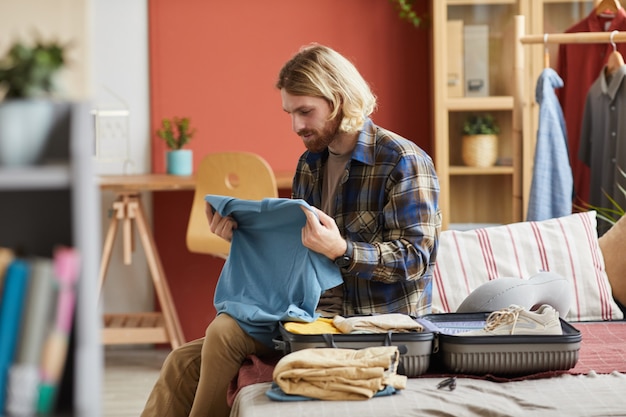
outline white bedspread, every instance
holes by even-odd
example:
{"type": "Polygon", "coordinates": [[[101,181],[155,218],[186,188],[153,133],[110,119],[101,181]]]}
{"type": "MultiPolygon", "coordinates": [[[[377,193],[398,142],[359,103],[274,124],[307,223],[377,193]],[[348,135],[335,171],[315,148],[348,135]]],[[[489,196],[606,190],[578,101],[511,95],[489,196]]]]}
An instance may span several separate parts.
{"type": "Polygon", "coordinates": [[[477,379],[457,378],[456,390],[437,389],[437,385],[443,378],[410,378],[406,389],[395,395],[386,397],[377,397],[362,401],[314,401],[280,402],[272,401],[265,394],[271,383],[254,384],[243,388],[237,396],[230,417],[373,417],[448,416],[453,417],[476,416],[484,417],[509,416],[561,416],[565,417],[616,416],[626,416],[626,374],[615,372],[611,374],[565,375],[550,378],[500,383],[477,379]]]}

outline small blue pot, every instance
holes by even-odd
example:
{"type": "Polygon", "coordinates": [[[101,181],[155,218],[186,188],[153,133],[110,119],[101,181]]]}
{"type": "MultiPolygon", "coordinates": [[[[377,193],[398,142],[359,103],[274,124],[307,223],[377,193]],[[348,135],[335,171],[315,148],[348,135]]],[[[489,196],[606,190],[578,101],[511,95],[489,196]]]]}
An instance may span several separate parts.
{"type": "Polygon", "coordinates": [[[193,155],[192,150],[181,149],[183,150],[174,150],[168,151],[166,156],[167,158],[167,173],[172,175],[187,176],[192,175],[193,171],[193,155]]]}

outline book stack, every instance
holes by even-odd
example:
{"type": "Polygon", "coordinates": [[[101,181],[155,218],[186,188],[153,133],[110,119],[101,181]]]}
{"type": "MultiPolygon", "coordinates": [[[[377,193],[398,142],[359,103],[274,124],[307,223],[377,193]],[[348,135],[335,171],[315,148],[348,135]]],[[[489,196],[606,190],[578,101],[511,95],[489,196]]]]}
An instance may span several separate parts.
{"type": "Polygon", "coordinates": [[[69,247],[57,247],[51,258],[34,257],[24,258],[16,256],[10,248],[0,248],[0,415],[19,416],[47,415],[54,411],[57,390],[67,358],[68,344],[74,312],[76,283],[79,273],[79,258],[76,250],[69,247]]]}

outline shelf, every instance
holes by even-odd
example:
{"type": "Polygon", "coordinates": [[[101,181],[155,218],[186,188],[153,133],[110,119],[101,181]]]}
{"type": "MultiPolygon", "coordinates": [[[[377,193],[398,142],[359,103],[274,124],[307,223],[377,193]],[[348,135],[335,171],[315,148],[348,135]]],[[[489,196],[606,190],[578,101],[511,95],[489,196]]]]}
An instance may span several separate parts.
{"type": "Polygon", "coordinates": [[[151,313],[104,314],[104,322],[102,332],[102,341],[104,345],[123,344],[141,344],[164,343],[171,343],[166,329],[163,314],[158,312],[151,313]]]}
{"type": "Polygon", "coordinates": [[[576,4],[581,3],[585,3],[589,0],[544,0],[542,1],[546,4],[553,3],[568,3],[576,4]]]}
{"type": "Polygon", "coordinates": [[[456,6],[473,5],[471,6],[480,5],[486,5],[509,4],[515,4],[517,0],[448,0],[447,3],[448,6],[456,6]]]}
{"type": "Polygon", "coordinates": [[[503,166],[481,167],[455,166],[449,166],[449,174],[452,175],[514,175],[514,168],[511,166],[503,166]]]}
{"type": "Polygon", "coordinates": [[[19,191],[38,190],[47,190],[64,189],[70,187],[70,167],[68,163],[58,163],[48,165],[27,167],[5,168],[0,168],[0,191],[21,190],[19,191]]]}
{"type": "Polygon", "coordinates": [[[462,231],[468,231],[478,229],[484,229],[484,228],[500,226],[500,223],[450,223],[449,226],[449,230],[462,231]]]}
{"type": "Polygon", "coordinates": [[[511,96],[491,96],[489,97],[472,97],[448,98],[445,103],[448,110],[453,111],[484,111],[513,110],[514,106],[514,98],[511,96]]]}
{"type": "Polygon", "coordinates": [[[433,57],[433,88],[435,152],[434,157],[441,185],[440,202],[443,230],[454,224],[500,224],[520,221],[522,212],[517,191],[521,183],[521,128],[517,119],[516,76],[516,58],[513,54],[514,26],[514,15],[530,13],[530,0],[431,0],[433,32],[433,50],[443,51],[433,57]],[[494,166],[486,167],[468,166],[464,153],[463,131],[466,119],[472,114],[491,114],[500,128],[496,152],[498,162],[494,166]],[[459,81],[463,87],[468,80],[485,80],[486,90],[477,92],[459,88],[459,81]],[[468,51],[474,41],[464,36],[474,36],[475,31],[479,32],[475,51],[468,51]],[[484,26],[488,27],[486,35],[484,26]]]}
{"type": "Polygon", "coordinates": [[[0,246],[15,248],[25,256],[51,257],[54,249],[60,245],[74,247],[80,255],[79,280],[76,287],[75,309],[72,313],[75,319],[68,351],[61,368],[57,370],[61,376],[55,410],[51,415],[56,417],[75,416],[100,417],[102,413],[101,400],[101,387],[103,358],[100,340],[101,317],[96,288],[100,255],[101,229],[100,196],[94,178],[92,153],[93,133],[93,121],[90,113],[91,103],[58,101],[54,107],[54,128],[41,159],[46,163],[22,167],[0,166],[0,246]]]}

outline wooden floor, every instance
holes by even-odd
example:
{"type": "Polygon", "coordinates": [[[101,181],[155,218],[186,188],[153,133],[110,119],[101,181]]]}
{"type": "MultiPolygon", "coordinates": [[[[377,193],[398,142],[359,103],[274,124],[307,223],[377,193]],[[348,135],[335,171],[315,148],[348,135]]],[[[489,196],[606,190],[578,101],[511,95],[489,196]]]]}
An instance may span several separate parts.
{"type": "Polygon", "coordinates": [[[142,411],[147,398],[158,376],[162,363],[170,350],[164,349],[155,349],[151,347],[136,346],[126,347],[111,346],[105,347],[104,354],[105,364],[103,393],[102,400],[104,409],[102,415],[104,417],[138,417],[142,411]]]}

